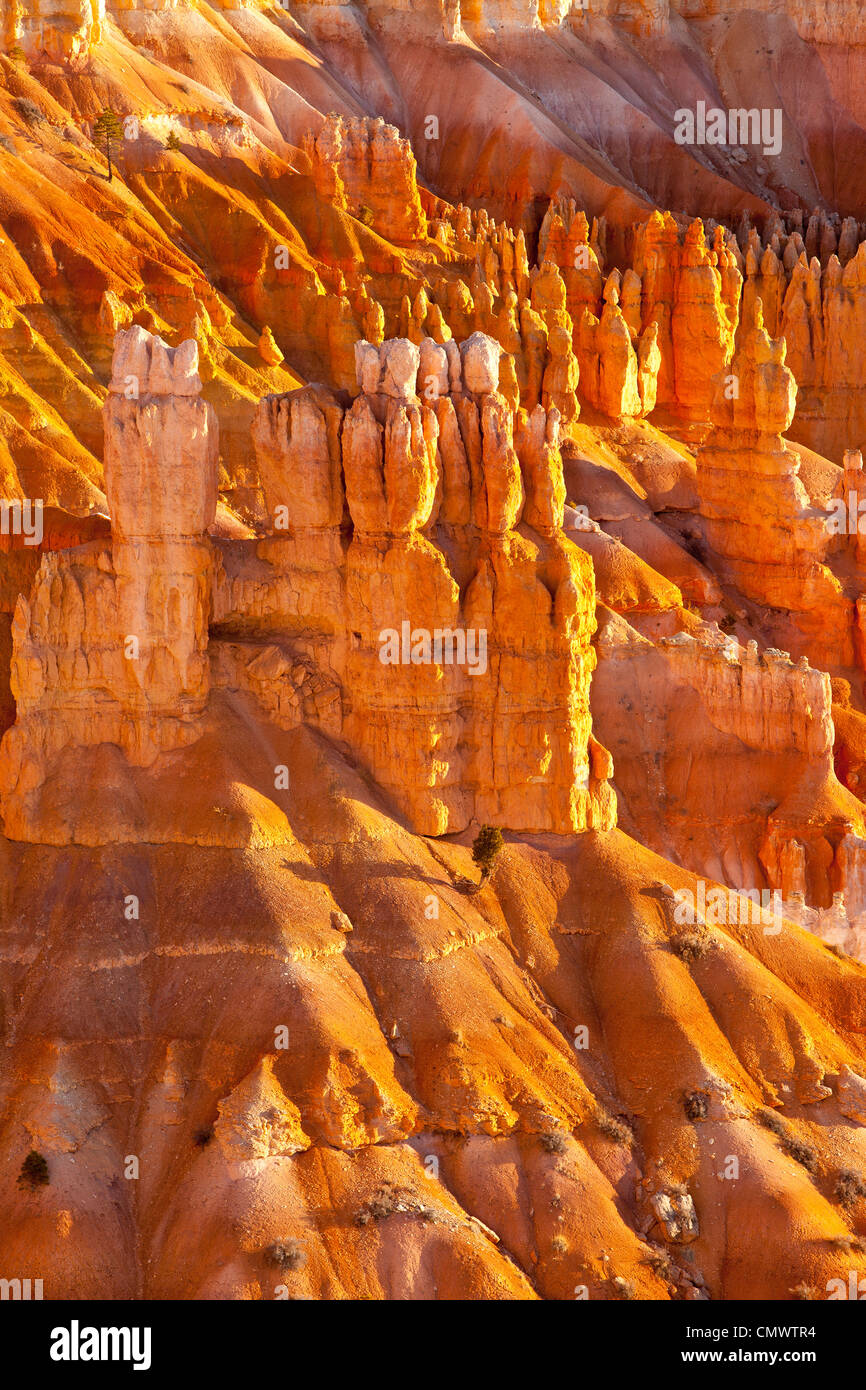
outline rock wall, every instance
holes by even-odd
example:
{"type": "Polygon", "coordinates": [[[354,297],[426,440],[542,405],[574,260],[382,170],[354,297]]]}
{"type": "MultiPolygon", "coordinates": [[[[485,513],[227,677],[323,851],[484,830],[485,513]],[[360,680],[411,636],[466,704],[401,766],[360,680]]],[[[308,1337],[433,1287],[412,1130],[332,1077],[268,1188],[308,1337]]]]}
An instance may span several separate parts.
{"type": "Polygon", "coordinates": [[[160,753],[198,738],[209,687],[207,640],[211,601],[212,559],[206,532],[216,511],[218,442],[214,409],[201,399],[196,344],[190,340],[174,350],[138,326],[117,333],[110,393],[104,407],[106,438],[106,492],[111,510],[112,540],[44,554],[29,598],[20,596],[14,613],[11,684],[17,707],[16,723],[0,744],[0,782],[7,835],[39,839],[38,798],[52,759],[66,747],[117,743],[133,765],[149,766],[160,753]]]}
{"type": "Polygon", "coordinates": [[[555,404],[566,427],[579,418],[581,401],[614,420],[646,416],[655,408],[657,379],[661,365],[656,321],[634,322],[634,275],[629,270],[624,277],[615,269],[602,279],[604,226],[593,225],[570,203],[549,209],[540,229],[537,265],[529,266],[524,234],[462,206],[431,223],[431,230],[452,258],[472,265],[468,277],[433,279],[424,317],[407,331],[419,341],[426,330],[440,341],[449,336],[463,337],[478,331],[495,337],[511,359],[502,388],[525,408],[555,404]]]}
{"type": "Polygon", "coordinates": [[[662,855],[713,881],[744,890],[777,889],[786,901],[798,890],[815,913],[829,908],[835,891],[849,895],[853,913],[866,908],[863,896],[863,861],[860,839],[864,832],[863,806],[836,781],[830,680],[826,673],[777,649],[759,651],[755,642],[742,645],[712,622],[650,640],[620,616],[607,615],[601,626],[592,695],[595,727],[614,757],[616,788],[620,795],[620,824],[662,855]],[[787,867],[797,855],[802,871],[794,878],[787,867]]]}
{"type": "Polygon", "coordinates": [[[754,300],[752,327],[742,330],[730,367],[717,391],[713,412],[715,426],[698,452],[698,492],[709,545],[743,595],[773,609],[793,613],[798,655],[808,649],[814,661],[834,667],[850,667],[860,659],[858,608],[825,562],[831,541],[826,510],[813,506],[799,475],[799,456],[781,439],[794,417],[797,384],[785,361],[786,339],[771,339],[764,326],[761,300],[754,300]]]}
{"type": "Polygon", "coordinates": [[[318,197],[350,212],[394,243],[410,242],[426,237],[426,220],[419,197],[415,156],[409,141],[382,118],[347,118],[331,114],[317,132],[305,135],[304,150],[309,159],[318,197]]]}
{"type": "Polygon", "coordinates": [[[55,62],[81,63],[86,59],[91,48],[100,41],[105,14],[105,0],[2,0],[0,7],[0,39],[5,50],[20,48],[27,57],[33,59],[46,58],[55,62]]]}
{"type": "Polygon", "coordinates": [[[796,378],[798,392],[797,411],[791,426],[792,437],[841,464],[844,449],[862,443],[866,424],[862,395],[858,345],[862,340],[866,276],[866,228],[853,217],[842,217],[817,209],[808,217],[798,210],[769,216],[760,232],[745,216],[738,226],[736,243],[728,235],[727,244],[744,274],[741,319],[746,324],[751,323],[755,299],[761,298],[766,327],[771,336],[783,336],[787,344],[787,363],[796,378]]]}
{"type": "Polygon", "coordinates": [[[796,665],[785,652],[769,649],[760,654],[754,640],[744,650],[734,638],[724,636],[716,625],[706,624],[697,639],[684,632],[658,642],[676,678],[692,686],[700,695],[711,723],[721,732],[735,736],[750,749],[771,753],[797,753],[828,774],[831,770],[834,733],[831,711],[831,688],[828,674],[812,668],[804,657],[796,665]]]}
{"type": "Polygon", "coordinates": [[[106,484],[113,538],[44,556],[30,598],[20,597],[13,624],[13,688],[18,719],[1,746],[0,770],[7,835],[39,840],[39,798],[54,759],[67,747],[118,744],[133,765],[150,766],[161,753],[202,735],[210,687],[251,697],[281,729],[307,722],[344,741],[421,834],[462,830],[474,819],[522,830],[609,828],[615,821],[609,757],[592,737],[589,705],[595,601],[592,562],[562,534],[564,488],[556,406],[517,413],[498,389],[501,349],[479,333],[460,345],[400,340],[356,345],[359,394],[349,410],[322,386],[263,399],[252,430],[273,534],[263,541],[223,543],[213,599],[214,640],[208,645],[213,577],[212,544],[205,534],[215,513],[217,442],[212,408],[201,400],[194,341],[172,350],[138,327],[117,334],[110,394],[106,403],[106,484]]]}
{"type": "MultiPolygon", "coordinates": [[[[364,0],[363,7],[370,17],[380,22],[410,14],[420,23],[452,39],[463,31],[470,35],[492,30],[570,27],[580,34],[595,20],[609,21],[640,37],[663,36],[678,18],[697,22],[737,14],[737,0],[593,0],[590,6],[583,0],[420,0],[364,0]]],[[[822,5],[807,4],[802,0],[756,0],[749,8],[760,14],[775,15],[786,12],[802,37],[812,42],[843,44],[853,36],[866,39],[857,0],[825,0],[822,5]]],[[[300,10],[312,6],[335,10],[348,6],[351,0],[299,0],[300,10]]]]}
{"type": "MultiPolygon", "coordinates": [[[[328,392],[313,388],[262,401],[253,431],[275,537],[257,547],[273,568],[272,578],[252,601],[271,616],[303,589],[308,616],[302,641],[327,653],[327,664],[343,684],[342,734],[418,830],[433,835],[464,828],[473,818],[528,829],[579,830],[613,824],[608,757],[592,738],[588,706],[594,620],[592,563],[562,535],[564,489],[556,407],[517,415],[499,390],[500,347],[478,333],[462,344],[392,340],[378,346],[362,341],[357,346],[359,396],[345,412],[328,392]],[[345,500],[352,531],[340,531],[345,500]]],[[[237,623],[252,591],[238,578],[218,590],[218,614],[223,623],[237,623]]]]}

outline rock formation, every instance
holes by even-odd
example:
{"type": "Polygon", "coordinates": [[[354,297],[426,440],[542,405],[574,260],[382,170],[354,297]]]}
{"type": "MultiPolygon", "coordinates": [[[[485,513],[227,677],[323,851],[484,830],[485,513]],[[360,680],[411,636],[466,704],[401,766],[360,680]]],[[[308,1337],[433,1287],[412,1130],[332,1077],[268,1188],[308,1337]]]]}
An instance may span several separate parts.
{"type": "Polygon", "coordinates": [[[761,300],[756,299],[752,329],[741,334],[740,345],[717,392],[713,413],[716,426],[698,456],[698,488],[708,541],[743,594],[774,609],[797,611],[795,646],[798,656],[808,649],[816,659],[837,667],[854,664],[857,613],[836,577],[823,562],[829,547],[828,517],[813,505],[799,477],[799,458],[781,439],[794,417],[797,384],[785,362],[786,340],[772,340],[764,327],[761,300]]]}
{"type": "MultiPolygon", "coordinates": [[[[275,538],[259,548],[274,566],[274,591],[298,570],[315,572],[323,609],[308,614],[321,631],[304,639],[327,653],[327,666],[344,682],[343,735],[421,833],[438,834],[484,819],[538,829],[579,830],[613,823],[606,757],[591,737],[588,706],[594,600],[591,567],[561,532],[564,492],[556,410],[539,407],[518,422],[499,391],[500,347],[477,333],[460,345],[402,340],[357,344],[358,397],[345,415],[329,395],[313,388],[262,402],[253,430],[275,538]],[[353,530],[347,549],[341,531],[344,495],[353,530]],[[521,518],[536,540],[517,528],[521,518]]],[[[219,620],[238,622],[246,598],[242,592],[220,588],[219,620]]]]}
{"type": "Polygon", "coordinates": [[[864,1277],[866,1062],[866,505],[862,328],[866,233],[859,59],[866,33],[856,5],[679,0],[438,0],[188,6],[172,0],[0,0],[0,1041],[0,1276],[44,1279],[46,1299],[810,1300],[864,1277]],[[678,107],[741,106],[726,143],[678,143],[678,107]],[[109,108],[121,121],[109,164],[94,121],[109,108]],[[505,838],[492,864],[472,857],[483,826],[505,838]]]}
{"type": "Polygon", "coordinates": [[[12,626],[13,648],[11,682],[18,718],[0,748],[6,833],[39,839],[39,798],[52,761],[67,747],[117,744],[134,765],[148,765],[162,752],[198,737],[209,686],[207,639],[211,602],[211,549],[204,533],[214,518],[217,496],[217,433],[213,408],[201,399],[195,342],[189,341],[174,350],[138,327],[118,332],[109,394],[106,401],[106,491],[112,519],[112,540],[45,554],[30,597],[19,596],[12,626]]]}
{"type": "Polygon", "coordinates": [[[47,3],[31,6],[12,0],[4,0],[0,10],[0,32],[5,49],[20,49],[28,58],[45,59],[77,65],[86,60],[91,48],[101,40],[106,8],[103,0],[51,0],[47,3]]]}
{"type": "Polygon", "coordinates": [[[344,208],[395,243],[412,242],[426,236],[426,219],[420,203],[416,175],[416,161],[410,143],[380,117],[345,120],[339,115],[330,114],[316,135],[306,135],[304,148],[309,159],[317,193],[322,200],[344,208]]]}
{"type": "Polygon", "coordinates": [[[212,408],[201,400],[194,341],[173,350],[138,327],[118,333],[106,419],[106,487],[112,520],[112,542],[44,557],[31,598],[20,597],[13,625],[13,688],[19,715],[2,752],[7,834],[40,839],[38,802],[52,759],[71,746],[117,744],[140,766],[201,733],[213,657],[219,686],[251,692],[283,729],[309,717],[305,698],[283,698],[284,681],[319,694],[312,720],[333,735],[342,735],[419,833],[438,835],[486,819],[524,830],[607,828],[615,822],[607,756],[592,737],[588,707],[595,602],[591,563],[562,533],[564,494],[556,409],[539,408],[518,423],[499,390],[500,347],[478,333],[461,345],[401,340],[357,345],[359,395],[347,413],[323,387],[264,399],[252,427],[274,537],[257,547],[269,571],[250,588],[231,582],[223,565],[213,606],[216,623],[240,629],[266,617],[296,634],[297,662],[273,647],[208,652],[213,547],[205,535],[216,507],[216,434],[212,408]],[[287,595],[301,595],[304,607],[294,613],[287,595]]]}

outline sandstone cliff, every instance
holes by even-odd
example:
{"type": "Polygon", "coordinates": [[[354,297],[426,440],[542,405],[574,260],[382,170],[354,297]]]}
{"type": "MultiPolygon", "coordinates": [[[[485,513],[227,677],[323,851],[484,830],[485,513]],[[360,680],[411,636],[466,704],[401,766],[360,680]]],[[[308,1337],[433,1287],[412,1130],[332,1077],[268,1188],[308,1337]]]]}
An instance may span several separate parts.
{"type": "Polygon", "coordinates": [[[858,67],[865,33],[856,7],[665,0],[437,0],[316,4],[25,1],[0,5],[0,1029],[0,1274],[44,1277],[48,1299],[824,1299],[831,1279],[861,1273],[866,1213],[866,778],[862,302],[866,237],[858,67]],[[759,137],[678,144],[677,108],[755,103],[759,137]],[[483,885],[469,851],[482,822],[501,828],[506,845],[483,885]],[[123,124],[109,170],[94,121],[110,105],[123,124]],[[45,1156],[49,1183],[28,1191],[16,1181],[31,1148],[45,1156]]]}
{"type": "Polygon", "coordinates": [[[274,539],[224,544],[213,600],[213,548],[205,535],[216,507],[216,442],[213,409],[201,400],[194,341],[172,350],[137,327],[118,334],[106,420],[106,487],[112,518],[112,541],[44,556],[31,597],[20,596],[13,624],[12,688],[19,716],[1,752],[6,832],[26,839],[79,840],[74,823],[61,828],[51,813],[41,830],[39,804],[55,758],[74,747],[116,744],[141,766],[200,734],[210,683],[208,632],[211,610],[220,633],[278,627],[289,643],[259,641],[212,650],[217,686],[249,693],[286,729],[309,717],[348,744],[419,832],[437,835],[486,819],[522,830],[609,829],[614,817],[607,756],[592,737],[589,710],[595,601],[591,563],[562,533],[564,493],[556,411],[538,408],[518,420],[498,390],[500,348],[481,334],[447,350],[426,338],[419,349],[407,340],[357,344],[359,396],[346,414],[328,393],[312,388],[262,401],[253,429],[274,539]]]}

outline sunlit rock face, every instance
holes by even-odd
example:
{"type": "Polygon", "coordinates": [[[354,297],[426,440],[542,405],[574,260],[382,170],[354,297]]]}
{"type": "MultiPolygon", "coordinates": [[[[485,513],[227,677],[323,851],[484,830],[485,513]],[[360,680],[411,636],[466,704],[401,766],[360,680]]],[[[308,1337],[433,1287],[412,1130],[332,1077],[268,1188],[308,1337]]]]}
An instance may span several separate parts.
{"type": "Polygon", "coordinates": [[[411,145],[396,128],[380,118],[345,119],[330,116],[319,132],[304,141],[318,194],[346,208],[394,242],[412,242],[426,235],[426,220],[420,203],[416,177],[416,161],[411,145]]]}
{"type": "Polygon", "coordinates": [[[20,597],[13,625],[13,677],[19,720],[5,740],[6,830],[40,836],[25,807],[37,801],[52,757],[71,746],[119,743],[134,764],[145,764],[200,733],[215,659],[218,683],[247,688],[281,726],[293,727],[304,718],[304,703],[284,698],[287,674],[322,691],[313,720],[343,738],[420,833],[441,834],[486,818],[526,830],[608,829],[616,820],[607,755],[592,738],[589,705],[595,601],[591,564],[562,532],[564,496],[558,413],[539,406],[515,428],[514,412],[498,391],[501,348],[482,334],[446,347],[400,339],[357,345],[359,395],[346,413],[323,387],[262,400],[252,427],[274,537],[260,546],[267,577],[247,590],[229,577],[241,558],[227,552],[214,601],[212,544],[205,534],[215,515],[218,444],[212,407],[202,400],[195,342],[172,348],[136,326],[118,333],[106,407],[106,489],[112,524],[111,543],[44,557],[31,598],[20,597]],[[254,647],[245,666],[237,650],[208,652],[208,621],[244,630],[247,639],[281,619],[290,632],[298,617],[285,602],[285,593],[303,592],[305,664],[254,647]]]}
{"type": "MultiPolygon", "coordinates": [[[[399,339],[356,345],[359,394],[347,413],[318,388],[263,400],[253,427],[275,539],[261,546],[279,576],[296,569],[330,576],[314,588],[330,667],[344,682],[343,733],[418,830],[434,835],[461,828],[474,818],[558,831],[609,827],[615,817],[606,756],[592,738],[588,706],[595,604],[591,567],[562,531],[564,497],[558,411],[540,406],[515,424],[514,412],[499,392],[500,346],[479,332],[461,345],[399,339]],[[352,527],[348,545],[343,520],[344,504],[352,527]],[[329,574],[339,555],[339,587],[329,574]]],[[[237,621],[242,603],[226,586],[219,591],[224,620],[237,621]]]]}
{"type": "Polygon", "coordinates": [[[861,1280],[866,1079],[866,485],[863,468],[866,102],[858,78],[866,35],[858,6],[755,0],[360,0],[356,3],[124,0],[79,8],[21,2],[0,7],[0,810],[0,1275],[44,1274],[46,1299],[824,1299],[843,1270],[861,1280]],[[769,101],[725,144],[678,141],[683,111],[769,101]],[[483,827],[505,838],[491,865],[472,858],[483,827]],[[48,1184],[18,1183],[31,1148],[44,1157],[48,1184]],[[94,142],[96,116],[110,107],[123,133],[94,142]]]}
{"type": "Polygon", "coordinates": [[[105,479],[112,529],[111,541],[45,554],[29,598],[20,595],[13,620],[12,688],[19,718],[0,749],[6,804],[6,832],[39,839],[37,802],[51,762],[65,748],[117,743],[133,764],[148,765],[163,751],[198,737],[209,686],[207,639],[211,603],[212,555],[205,533],[214,518],[217,495],[217,429],[213,408],[201,399],[195,342],[173,349],[138,327],[118,333],[105,412],[106,440],[105,479]]]}
{"type": "Polygon", "coordinates": [[[20,48],[28,58],[78,64],[86,59],[91,48],[100,42],[105,14],[105,0],[38,0],[32,4],[14,0],[5,0],[0,9],[0,23],[4,45],[7,49],[20,48]]]}

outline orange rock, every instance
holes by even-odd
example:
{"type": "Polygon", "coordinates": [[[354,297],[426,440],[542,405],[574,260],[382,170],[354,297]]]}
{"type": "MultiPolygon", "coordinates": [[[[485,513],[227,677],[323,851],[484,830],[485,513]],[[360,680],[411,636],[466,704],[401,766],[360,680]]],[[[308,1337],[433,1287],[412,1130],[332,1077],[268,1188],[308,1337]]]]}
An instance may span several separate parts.
{"type": "Polygon", "coordinates": [[[105,29],[100,4],[6,4],[0,90],[0,727],[2,999],[7,1081],[1,1098],[0,1271],[45,1270],[47,1297],[397,1299],[789,1299],[866,1270],[833,1176],[861,1165],[866,899],[866,605],[861,505],[863,256],[854,141],[859,24],[852,6],[791,6],[773,61],[788,146],[808,127],[808,160],[784,159],[785,201],[823,200],[812,215],[770,207],[781,166],[745,148],[679,150],[639,93],[697,71],[729,89],[731,45],[712,44],[713,23],[670,22],[666,3],[623,0],[593,72],[574,85],[575,55],[597,50],[599,15],[556,0],[293,5],[291,20],[256,0],[246,10],[115,0],[105,29]],[[87,119],[109,102],[130,118],[112,177],[86,140],[87,119]],[[503,827],[507,844],[479,892],[469,846],[483,821],[503,827]],[[826,89],[820,108],[785,98],[819,52],[826,89]],[[14,1182],[30,1146],[47,1155],[49,1186],[23,1193],[14,1182]],[[350,115],[355,93],[411,130],[420,163],[396,128],[350,115]],[[8,523],[7,503],[41,503],[35,534],[8,523]],[[768,924],[746,910],[761,891],[785,900],[768,924]],[[653,35],[637,63],[617,31],[653,35]],[[738,1182],[719,1182],[721,1152],[740,1163],[738,1182]],[[738,224],[647,210],[667,203],[738,224]]]}
{"type": "Polygon", "coordinates": [[[780,434],[789,427],[796,407],[796,382],[785,362],[785,339],[772,340],[764,329],[760,300],[754,300],[754,325],[740,334],[740,343],[713,409],[718,425],[698,454],[698,478],[701,513],[706,519],[709,543],[745,595],[778,610],[795,610],[801,615],[790,637],[791,648],[798,656],[808,650],[815,659],[849,666],[854,660],[855,615],[838,579],[823,563],[831,543],[826,517],[813,509],[799,475],[799,458],[783,442],[780,434]],[[745,513],[738,499],[748,495],[751,503],[745,513]],[[827,614],[832,612],[835,620],[828,627],[827,614]]]}
{"type": "Polygon", "coordinates": [[[319,197],[349,211],[394,242],[412,242],[427,235],[427,227],[418,192],[415,157],[409,142],[381,118],[348,118],[330,114],[316,134],[305,135],[304,150],[308,157],[319,197]]]}
{"type": "Polygon", "coordinates": [[[548,349],[549,355],[542,382],[542,406],[548,411],[555,409],[566,425],[579,417],[577,391],[579,380],[579,362],[572,350],[572,335],[568,328],[553,325],[548,338],[548,349]]]}
{"type": "Polygon", "coordinates": [[[3,740],[0,764],[6,833],[28,838],[57,835],[55,826],[39,826],[39,795],[52,761],[69,745],[118,744],[133,764],[149,765],[164,750],[196,738],[210,688],[207,649],[212,562],[205,531],[214,519],[217,497],[217,432],[213,408],[201,399],[195,343],[190,341],[173,350],[138,327],[117,334],[110,394],[106,402],[106,489],[112,522],[112,545],[97,541],[77,550],[46,553],[29,600],[21,595],[14,615],[12,684],[19,719],[3,740]]]}
{"type": "Polygon", "coordinates": [[[275,341],[270,327],[266,325],[259,339],[259,353],[263,361],[269,366],[278,366],[284,360],[284,356],[275,341]]]}
{"type": "Polygon", "coordinates": [[[661,356],[657,389],[657,403],[690,420],[707,420],[723,368],[733,352],[739,297],[739,272],[728,262],[721,270],[717,264],[720,252],[708,250],[701,221],[692,222],[681,245],[673,218],[655,213],[637,231],[634,268],[642,283],[643,327],[654,321],[658,324],[658,345],[661,356]]]}
{"type": "MultiPolygon", "coordinates": [[[[591,567],[561,533],[565,493],[558,442],[559,414],[539,406],[523,424],[498,391],[501,348],[477,333],[460,346],[403,340],[357,344],[360,395],[338,426],[339,406],[319,387],[262,402],[254,431],[270,512],[284,500],[290,535],[261,549],[274,566],[272,603],[279,612],[281,585],[302,565],[309,585],[315,572],[328,665],[351,691],[365,691],[363,716],[345,696],[341,732],[414,824],[429,834],[464,825],[473,815],[574,828],[609,823],[614,811],[600,753],[590,756],[587,687],[592,610],[591,567]],[[533,632],[532,649],[548,671],[546,700],[562,710],[560,723],[531,715],[535,693],[521,678],[526,635],[533,632]],[[336,486],[337,447],[354,531],[348,551],[337,559],[343,578],[330,594],[323,577],[339,536],[341,498],[336,486]],[[508,690],[513,713],[500,712],[497,741],[513,749],[506,760],[490,753],[484,730],[494,724],[495,689],[508,690]],[[533,550],[514,529],[520,518],[539,535],[552,596],[539,577],[533,550]],[[305,479],[298,499],[288,480],[305,479]],[[525,795],[525,776],[534,776],[532,795],[525,795]],[[434,644],[446,641],[444,663],[434,644]],[[575,781],[575,759],[586,771],[575,781]],[[572,663],[579,652],[583,676],[572,663]]],[[[224,622],[244,609],[243,587],[221,590],[216,604],[224,622]]]]}

